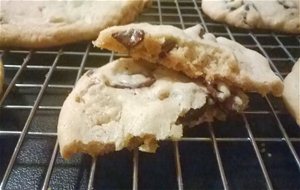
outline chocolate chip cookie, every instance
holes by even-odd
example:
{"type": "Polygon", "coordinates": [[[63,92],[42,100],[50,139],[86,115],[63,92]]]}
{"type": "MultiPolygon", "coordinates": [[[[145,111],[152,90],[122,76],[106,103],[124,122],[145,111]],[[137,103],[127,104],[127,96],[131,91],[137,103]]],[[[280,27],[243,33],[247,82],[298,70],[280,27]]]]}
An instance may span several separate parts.
{"type": "Polygon", "coordinates": [[[234,0],[202,0],[202,9],[204,13],[214,20],[222,22],[238,27],[249,29],[253,29],[257,28],[274,30],[279,31],[290,33],[300,34],[300,0],[234,0]]]}
{"type": "Polygon", "coordinates": [[[158,146],[157,141],[168,139],[178,139],[182,136],[183,126],[194,126],[204,122],[211,122],[215,119],[225,119],[226,114],[230,112],[239,112],[244,110],[248,103],[248,97],[239,89],[232,90],[222,82],[212,86],[204,81],[189,78],[182,74],[166,68],[160,65],[151,64],[141,60],[137,61],[129,58],[122,58],[105,65],[100,68],[88,71],[82,76],[63,104],[59,118],[58,125],[58,139],[61,153],[64,158],[68,158],[75,153],[80,152],[88,153],[93,156],[100,155],[125,148],[132,149],[138,147],[141,151],[154,152],[158,146]]]}
{"type": "Polygon", "coordinates": [[[17,1],[1,1],[0,16],[0,47],[16,47],[37,48],[55,46],[87,40],[92,40],[96,38],[100,30],[110,26],[121,24],[125,24],[130,22],[151,3],[151,0],[119,0],[109,1],[105,0],[63,1],[58,0],[46,1],[39,0],[35,1],[19,0],[17,1]]]}
{"type": "Polygon", "coordinates": [[[223,37],[216,37],[210,33],[205,33],[202,27],[199,25],[184,30],[168,25],[152,25],[145,23],[139,23],[120,26],[114,26],[101,31],[96,41],[94,41],[94,45],[98,47],[103,48],[122,53],[127,53],[135,59],[143,59],[153,63],[158,63],[174,70],[182,72],[192,78],[201,78],[210,83],[215,83],[221,80],[228,85],[242,89],[246,91],[250,91],[257,92],[263,95],[270,93],[276,96],[281,96],[283,89],[283,84],[279,77],[275,75],[271,69],[267,59],[257,52],[246,48],[238,43],[223,37]]]}

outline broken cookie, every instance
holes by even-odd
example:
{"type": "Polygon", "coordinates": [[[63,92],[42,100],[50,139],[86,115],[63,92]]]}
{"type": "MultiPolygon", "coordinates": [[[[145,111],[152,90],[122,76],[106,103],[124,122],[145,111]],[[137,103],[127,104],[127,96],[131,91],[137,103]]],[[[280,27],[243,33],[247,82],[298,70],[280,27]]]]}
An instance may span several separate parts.
{"type": "Polygon", "coordinates": [[[223,119],[229,111],[238,112],[244,110],[248,102],[247,96],[239,89],[232,91],[225,85],[221,83],[212,85],[197,79],[190,79],[184,75],[156,64],[150,64],[144,61],[135,61],[129,58],[121,58],[97,69],[89,71],[80,78],[75,87],[63,104],[59,118],[58,127],[58,138],[61,154],[65,158],[69,158],[75,153],[82,152],[87,153],[93,156],[100,155],[125,148],[131,149],[139,147],[140,150],[148,152],[154,152],[158,146],[157,141],[168,139],[179,139],[182,135],[183,125],[195,126],[203,122],[211,121],[215,118],[219,119],[223,119]]]}
{"type": "Polygon", "coordinates": [[[201,78],[210,83],[214,84],[221,81],[232,88],[239,88],[248,91],[257,92],[263,95],[270,93],[276,96],[281,96],[283,89],[283,83],[272,71],[266,58],[254,51],[246,48],[240,44],[231,40],[221,37],[216,38],[213,34],[204,32],[203,28],[199,25],[184,30],[168,25],[152,25],[145,23],[132,24],[121,26],[116,26],[108,28],[100,32],[98,38],[94,43],[95,46],[122,53],[127,53],[135,59],[143,59],[149,62],[161,64],[176,71],[180,71],[192,78],[201,78]]]}

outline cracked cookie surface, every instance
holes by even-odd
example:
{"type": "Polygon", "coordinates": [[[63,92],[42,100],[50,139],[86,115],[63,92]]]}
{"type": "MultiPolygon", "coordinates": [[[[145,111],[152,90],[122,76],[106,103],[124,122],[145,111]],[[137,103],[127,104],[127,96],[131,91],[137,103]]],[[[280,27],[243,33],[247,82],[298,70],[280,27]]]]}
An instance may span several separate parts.
{"type": "Polygon", "coordinates": [[[211,85],[205,84],[203,81],[191,79],[180,73],[173,71],[162,66],[134,60],[129,58],[122,58],[105,65],[100,68],[88,71],[80,79],[73,90],[66,99],[61,110],[58,123],[58,139],[61,153],[64,158],[68,158],[75,153],[84,152],[94,156],[120,150],[124,148],[132,149],[138,147],[141,151],[154,152],[158,146],[157,141],[169,139],[179,139],[182,135],[183,126],[193,126],[198,125],[204,122],[211,122],[215,119],[223,120],[228,112],[240,112],[244,110],[248,103],[248,98],[240,89],[231,89],[222,83],[211,85]]]}

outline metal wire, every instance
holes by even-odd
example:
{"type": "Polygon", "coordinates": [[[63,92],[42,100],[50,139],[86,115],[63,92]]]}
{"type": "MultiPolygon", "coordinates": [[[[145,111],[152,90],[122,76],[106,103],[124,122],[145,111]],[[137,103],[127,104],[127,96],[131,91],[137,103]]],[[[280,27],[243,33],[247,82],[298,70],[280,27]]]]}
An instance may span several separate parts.
{"type": "Polygon", "coordinates": [[[180,160],[180,156],[179,152],[178,141],[174,141],[173,143],[175,151],[175,156],[176,170],[177,178],[178,188],[179,190],[183,190],[184,189],[183,186],[182,174],[180,160]]]}
{"type": "Polygon", "coordinates": [[[12,156],[9,163],[5,173],[3,177],[3,179],[0,185],[0,189],[5,188],[6,184],[10,174],[15,161],[20,150],[20,148],[24,140],[28,130],[30,124],[35,113],[42,98],[45,91],[50,80],[50,78],[57,64],[62,52],[62,48],[57,54],[57,55],[48,73],[41,89],[39,93],[28,117],[24,127],[17,143],[12,156]]]}
{"type": "Polygon", "coordinates": [[[272,190],[273,189],[273,185],[272,184],[268,173],[266,169],[266,167],[262,159],[262,157],[258,149],[258,147],[254,139],[254,137],[251,130],[249,126],[249,124],[245,116],[246,115],[242,115],[245,123],[245,126],[246,128],[250,139],[253,147],[255,151],[255,153],[258,159],[260,166],[262,169],[262,171],[266,181],[268,189],[272,190]]]}
{"type": "Polygon", "coordinates": [[[214,152],[216,156],[217,161],[219,169],[219,170],[221,177],[224,189],[226,190],[229,189],[228,184],[225,173],[222,162],[218,147],[213,128],[210,122],[209,125],[209,130],[211,137],[212,142],[213,144],[214,152]]]}
{"type": "Polygon", "coordinates": [[[94,178],[96,167],[97,161],[98,160],[94,157],[93,156],[92,163],[89,176],[88,187],[87,189],[89,190],[93,190],[94,188],[93,189],[94,178]]]}
{"type": "Polygon", "coordinates": [[[133,180],[132,184],[133,182],[133,186],[132,188],[133,190],[137,190],[138,188],[138,175],[139,155],[138,149],[135,149],[133,152],[133,180]]]}
{"type": "Polygon", "coordinates": [[[294,58],[291,54],[286,48],[283,44],[278,37],[279,36],[276,36],[273,32],[272,35],[276,40],[279,44],[281,48],[282,46],[284,51],[293,62],[296,62],[296,58],[295,60],[294,58]]]}
{"type": "MultiPolygon", "coordinates": [[[[268,173],[266,169],[266,167],[262,159],[262,157],[258,149],[256,142],[255,143],[254,138],[248,122],[247,119],[244,114],[242,114],[247,131],[253,147],[256,155],[258,159],[259,163],[263,173],[264,177],[265,178],[268,189],[272,190],[273,188],[273,186],[268,173]]],[[[226,29],[230,35],[229,35],[231,39],[235,41],[235,39],[232,34],[228,27],[226,25],[226,29]]]]}
{"type": "MultiPolygon", "coordinates": [[[[273,115],[274,115],[278,126],[281,132],[284,137],[287,144],[296,162],[299,170],[300,172],[300,161],[299,157],[296,152],[285,130],[282,125],[282,124],[279,119],[278,115],[276,114],[275,110],[268,97],[266,97],[266,101],[267,101],[269,106],[272,111],[273,115]]],[[[280,73],[275,65],[266,52],[260,44],[254,35],[252,33],[250,34],[253,39],[257,44],[257,45],[262,52],[264,56],[268,58],[270,61],[271,66],[274,68],[275,72],[279,73],[279,76],[282,80],[283,78],[283,77],[280,73]]],[[[289,51],[285,48],[287,47],[282,46],[282,50],[283,48],[285,52],[287,52],[289,51]]],[[[289,55],[288,56],[292,57],[290,53],[286,53],[289,55]]]]}
{"type": "Polygon", "coordinates": [[[278,115],[275,113],[274,108],[269,99],[270,98],[266,98],[267,101],[273,113],[273,115],[274,115],[279,128],[284,138],[284,139],[288,146],[297,164],[299,170],[300,172],[300,162],[299,157],[296,152],[295,149],[292,144],[290,139],[287,134],[280,120],[279,119],[278,115]]]}
{"type": "MultiPolygon", "coordinates": [[[[220,138],[216,137],[216,142],[250,142],[250,138],[249,137],[245,138],[233,137],[229,138],[223,137],[225,138],[220,138]]],[[[182,142],[187,141],[193,141],[206,142],[212,142],[212,138],[204,137],[183,137],[180,139],[176,141],[182,142]]],[[[43,136],[52,137],[56,137],[57,135],[57,133],[49,132],[28,132],[27,135],[30,136],[42,137],[43,136]]],[[[282,142],[286,140],[283,138],[253,138],[254,141],[259,142],[282,142]]],[[[19,136],[21,133],[21,131],[0,131],[0,136],[19,136]]],[[[300,142],[300,139],[298,138],[290,138],[290,141],[293,142],[300,142]]],[[[166,141],[171,141],[167,139],[166,141]]]]}
{"type": "MultiPolygon", "coordinates": [[[[36,132],[28,131],[30,125],[37,110],[53,110],[60,111],[61,105],[56,106],[48,105],[40,105],[42,98],[47,94],[46,89],[57,89],[70,90],[75,86],[71,84],[48,84],[55,70],[64,71],[77,71],[76,82],[85,70],[96,68],[86,64],[88,57],[98,57],[96,58],[108,57],[111,62],[114,57],[114,53],[93,51],[90,42],[84,50],[77,51],[65,49],[55,50],[21,50],[17,49],[9,50],[0,50],[2,56],[11,55],[25,55],[25,59],[15,64],[6,64],[4,61],[5,70],[13,69],[17,71],[13,75],[0,101],[0,105],[1,109],[10,110],[29,110],[29,114],[22,129],[18,131],[0,129],[0,137],[17,137],[18,140],[1,182],[0,189],[5,189],[9,180],[12,171],[18,155],[25,138],[30,137],[47,137],[56,138],[56,133],[50,132],[36,132]],[[24,89],[39,88],[40,90],[32,106],[28,104],[20,105],[6,102],[15,87],[24,89]],[[42,84],[34,83],[23,83],[18,81],[23,72],[33,69],[36,73],[44,70],[48,70],[46,77],[42,84]],[[74,66],[58,65],[58,61],[63,56],[82,56],[80,66],[74,66]],[[37,64],[29,64],[33,59],[33,55],[49,55],[56,56],[51,65],[37,64]]],[[[257,144],[259,142],[276,142],[285,143],[293,157],[295,166],[300,170],[300,164],[299,157],[295,149],[294,144],[300,142],[300,137],[291,137],[287,132],[285,126],[280,119],[279,114],[283,114],[281,110],[276,110],[270,98],[266,97],[265,99],[270,110],[247,110],[241,114],[245,128],[247,132],[248,137],[218,137],[215,133],[216,125],[208,125],[209,137],[184,137],[177,142],[173,142],[177,187],[181,190],[185,188],[184,174],[182,170],[181,158],[179,146],[180,142],[206,142],[210,143],[215,156],[217,165],[224,189],[230,189],[228,174],[223,165],[221,152],[219,150],[219,143],[224,142],[246,142],[251,144],[264,178],[266,188],[273,189],[274,182],[265,164],[257,144]],[[252,131],[251,126],[248,120],[248,115],[259,115],[264,114],[272,115],[282,137],[255,137],[252,131]]],[[[249,37],[255,42],[252,44],[243,44],[249,48],[258,48],[261,52],[269,61],[272,68],[276,74],[283,79],[284,72],[280,72],[280,69],[276,66],[275,61],[284,61],[295,62],[296,58],[288,48],[293,48],[300,49],[297,45],[284,43],[280,38],[291,38],[288,34],[267,33],[239,32],[234,31],[226,25],[210,21],[202,13],[199,4],[202,1],[192,0],[172,0],[168,1],[156,0],[153,6],[154,12],[145,12],[144,17],[157,17],[157,20],[151,20],[151,23],[162,24],[173,24],[184,28],[198,23],[191,21],[186,21],[186,18],[198,18],[206,32],[212,32],[217,35],[229,36],[233,41],[239,37],[249,37]],[[279,57],[271,57],[265,49],[280,48],[287,56],[279,57]],[[272,37],[279,45],[270,45],[261,43],[259,39],[267,37],[272,37]],[[214,31],[210,29],[216,27],[223,30],[214,31]],[[168,17],[177,18],[177,20],[167,20],[168,17]],[[197,14],[188,12],[193,9],[197,14]]],[[[56,162],[58,151],[58,142],[56,141],[52,151],[45,175],[42,182],[42,189],[48,190],[52,174],[52,172],[57,163],[56,162]]],[[[134,150],[132,154],[133,165],[132,182],[132,189],[137,190],[139,182],[139,164],[139,154],[138,150],[134,150]]],[[[99,164],[97,159],[93,157],[88,175],[87,189],[94,189],[94,184],[96,168],[99,164]]],[[[296,35],[295,39],[300,43],[300,37],[296,35]]]]}
{"type": "MultiPolygon", "coordinates": [[[[46,175],[43,185],[42,189],[45,190],[49,189],[48,188],[49,183],[51,175],[54,165],[56,158],[56,157],[58,150],[58,141],[56,141],[51,158],[51,160],[50,160],[46,175]]],[[[76,83],[79,79],[83,72],[84,68],[84,66],[86,62],[89,52],[91,44],[89,43],[87,47],[84,55],[81,62],[79,70],[78,70],[74,86],[76,83]]],[[[91,169],[91,171],[95,171],[93,170],[91,169]]],[[[95,165],[94,163],[93,165],[95,165]]],[[[93,160],[94,162],[94,159],[93,160]]]]}
{"type": "Polygon", "coordinates": [[[32,55],[32,51],[30,51],[27,56],[24,60],[20,67],[20,68],[15,75],[10,83],[8,87],[4,93],[0,101],[0,106],[2,106],[4,101],[11,90],[16,82],[17,79],[26,66],[32,55]]]}
{"type": "MultiPolygon", "coordinates": [[[[209,124],[209,130],[211,137],[213,145],[215,155],[217,160],[218,166],[222,181],[223,186],[225,190],[229,189],[228,184],[228,183],[225,172],[223,166],[222,160],[218,149],[217,143],[214,132],[213,128],[211,124],[209,124]]],[[[209,32],[208,28],[207,28],[201,12],[199,6],[198,8],[197,4],[195,0],[193,0],[194,5],[200,18],[201,22],[204,27],[205,32],[209,32]]]]}
{"type": "Polygon", "coordinates": [[[48,167],[44,181],[42,188],[42,190],[47,190],[48,188],[49,183],[51,176],[52,171],[53,169],[57,154],[58,150],[58,141],[56,141],[53,151],[50,162],[49,163],[48,167]]]}

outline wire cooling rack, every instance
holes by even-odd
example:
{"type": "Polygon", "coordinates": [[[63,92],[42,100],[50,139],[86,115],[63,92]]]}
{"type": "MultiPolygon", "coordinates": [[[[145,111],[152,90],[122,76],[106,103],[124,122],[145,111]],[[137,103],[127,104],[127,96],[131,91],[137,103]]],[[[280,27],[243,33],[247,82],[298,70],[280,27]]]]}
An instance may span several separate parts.
{"type": "MultiPolygon", "coordinates": [[[[300,189],[300,129],[286,110],[281,99],[268,96],[264,98],[256,94],[250,94],[250,106],[243,114],[229,116],[226,122],[215,122],[211,125],[205,124],[184,131],[184,138],[177,142],[169,141],[162,142],[156,154],[151,154],[125,150],[93,159],[86,155],[76,155],[70,161],[63,160],[58,152],[58,145],[56,139],[56,129],[59,112],[64,100],[80,76],[89,69],[99,67],[120,56],[110,52],[94,48],[89,41],[52,49],[34,50],[13,49],[1,50],[1,55],[4,62],[6,89],[0,103],[0,175],[1,189],[144,189],[290,189],[300,189]]],[[[184,28],[200,23],[209,32],[235,40],[247,47],[256,50],[269,59],[270,64],[275,73],[282,78],[291,70],[293,64],[300,55],[300,36],[294,36],[263,31],[249,31],[228,26],[214,22],[201,12],[201,1],[192,0],[158,1],[153,1],[153,6],[140,16],[136,21],[157,24],[169,24],[184,28]]]]}

